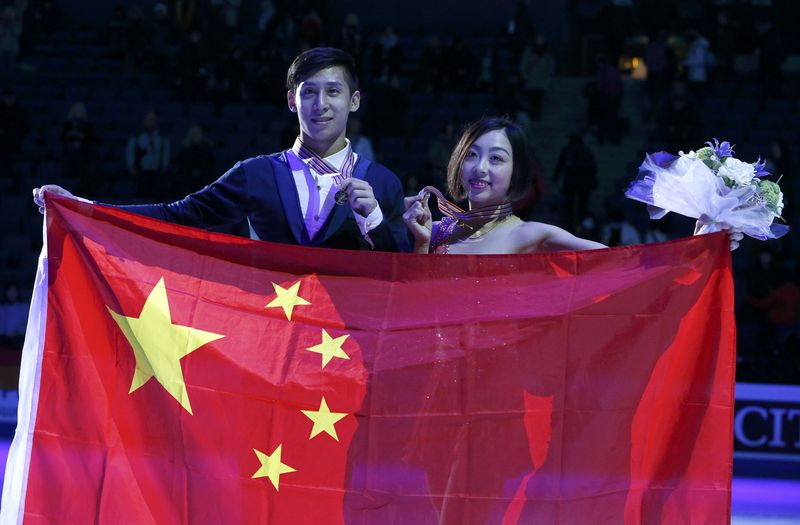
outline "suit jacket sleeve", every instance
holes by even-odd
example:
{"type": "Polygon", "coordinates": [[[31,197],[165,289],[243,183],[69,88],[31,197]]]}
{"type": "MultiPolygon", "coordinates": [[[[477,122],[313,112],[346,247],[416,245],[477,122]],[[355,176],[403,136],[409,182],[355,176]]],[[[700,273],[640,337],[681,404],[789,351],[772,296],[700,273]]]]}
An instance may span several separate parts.
{"type": "Polygon", "coordinates": [[[242,162],[237,162],[233,167],[216,181],[197,192],[190,194],[181,200],[170,203],[116,206],[122,209],[143,215],[174,223],[201,228],[211,228],[240,223],[247,217],[249,209],[249,193],[247,172],[242,162]]]}
{"type": "Polygon", "coordinates": [[[370,167],[373,189],[381,207],[383,218],[381,224],[369,232],[370,237],[375,245],[375,250],[402,252],[411,252],[411,244],[409,238],[409,233],[402,217],[404,210],[404,195],[401,183],[397,176],[386,168],[374,162],[370,167]],[[379,193],[376,188],[381,188],[379,193]]]}

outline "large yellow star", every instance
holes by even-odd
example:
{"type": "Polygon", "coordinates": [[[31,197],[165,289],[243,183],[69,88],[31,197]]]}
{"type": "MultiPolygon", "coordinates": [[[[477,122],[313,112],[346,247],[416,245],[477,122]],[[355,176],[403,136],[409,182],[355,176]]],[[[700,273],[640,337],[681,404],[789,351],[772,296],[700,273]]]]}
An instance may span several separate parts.
{"type": "Polygon", "coordinates": [[[301,281],[299,281],[287,289],[275,283],[272,283],[274,290],[277,295],[266,307],[282,307],[287,318],[290,322],[294,306],[306,305],[310,305],[311,303],[297,295],[301,281]]]}
{"type": "Polygon", "coordinates": [[[252,477],[252,479],[263,477],[268,477],[277,491],[279,490],[280,475],[287,473],[295,472],[295,469],[281,462],[282,445],[281,443],[270,456],[255,449],[253,450],[261,462],[261,466],[258,470],[252,477]]]}
{"type": "Polygon", "coordinates": [[[192,411],[180,364],[180,359],[207,343],[225,336],[172,323],[163,276],[150,293],[138,317],[129,317],[118,314],[106,306],[109,312],[126,337],[134,351],[136,362],[136,367],[129,393],[133,393],[153,376],[191,415],[192,411]]]}
{"type": "Polygon", "coordinates": [[[312,411],[302,410],[301,412],[311,419],[314,424],[309,439],[312,439],[323,431],[338,441],[338,438],[335,427],[335,423],[348,415],[347,413],[339,413],[331,412],[328,407],[325,399],[323,395],[318,411],[312,411]]]}
{"type": "Polygon", "coordinates": [[[348,336],[347,334],[334,339],[327,333],[325,329],[322,329],[322,343],[306,349],[309,351],[322,354],[322,368],[324,368],[331,360],[334,357],[345,359],[350,359],[350,357],[340,348],[348,336]]]}

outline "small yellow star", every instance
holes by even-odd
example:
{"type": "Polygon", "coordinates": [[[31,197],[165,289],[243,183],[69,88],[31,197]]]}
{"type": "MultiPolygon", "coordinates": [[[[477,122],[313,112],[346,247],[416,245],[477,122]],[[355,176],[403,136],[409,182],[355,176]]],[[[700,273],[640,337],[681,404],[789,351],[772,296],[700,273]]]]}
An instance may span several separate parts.
{"type": "Polygon", "coordinates": [[[331,360],[334,357],[345,359],[350,359],[350,357],[340,348],[348,336],[347,334],[334,339],[327,333],[325,329],[322,329],[322,343],[306,349],[312,352],[318,353],[322,355],[322,368],[324,368],[331,360]]]}
{"type": "Polygon", "coordinates": [[[310,305],[311,303],[297,295],[301,281],[299,281],[287,289],[275,283],[272,283],[274,290],[277,295],[266,307],[282,307],[287,318],[290,322],[293,309],[295,306],[306,305],[310,305]]]}
{"type": "Polygon", "coordinates": [[[323,395],[318,411],[312,411],[302,410],[301,412],[311,419],[314,424],[309,439],[312,439],[323,431],[338,441],[338,438],[335,427],[335,423],[348,415],[347,413],[339,413],[331,412],[323,395]]]}
{"type": "Polygon", "coordinates": [[[207,343],[225,337],[221,335],[185,326],[176,325],[172,323],[163,276],[148,295],[139,317],[129,317],[118,314],[106,306],[110,314],[124,334],[133,349],[136,361],[136,367],[129,393],[132,393],[146,383],[153,377],[192,415],[192,411],[180,364],[180,359],[207,343]]]}
{"type": "Polygon", "coordinates": [[[277,491],[279,490],[280,475],[297,471],[295,469],[281,462],[282,445],[281,443],[270,456],[255,449],[253,450],[261,463],[261,466],[251,479],[263,477],[268,477],[277,491]]]}

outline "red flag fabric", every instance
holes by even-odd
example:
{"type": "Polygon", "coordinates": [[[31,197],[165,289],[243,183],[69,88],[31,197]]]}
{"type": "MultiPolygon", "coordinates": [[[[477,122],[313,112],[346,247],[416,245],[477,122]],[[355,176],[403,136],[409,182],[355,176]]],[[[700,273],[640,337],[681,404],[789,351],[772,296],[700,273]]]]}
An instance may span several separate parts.
{"type": "Polygon", "coordinates": [[[48,198],[46,240],[23,359],[19,424],[7,468],[2,507],[2,523],[84,523],[189,524],[248,523],[447,524],[728,523],[730,519],[734,353],[733,293],[727,236],[714,234],[658,244],[582,252],[497,256],[422,255],[354,252],[270,244],[177,226],[82,202],[48,198]]]}

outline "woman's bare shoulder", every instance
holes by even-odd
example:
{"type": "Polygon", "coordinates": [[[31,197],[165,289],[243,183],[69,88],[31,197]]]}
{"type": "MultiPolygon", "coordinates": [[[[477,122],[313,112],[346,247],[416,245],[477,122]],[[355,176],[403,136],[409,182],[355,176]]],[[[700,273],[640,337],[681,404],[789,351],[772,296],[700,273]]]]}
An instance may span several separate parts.
{"type": "Polygon", "coordinates": [[[519,247],[519,251],[535,251],[538,247],[548,236],[552,226],[544,223],[533,221],[520,221],[520,223],[514,227],[511,234],[519,247]]]}
{"type": "Polygon", "coordinates": [[[553,230],[554,226],[545,223],[533,221],[521,221],[515,228],[515,233],[520,236],[526,238],[535,238],[544,235],[553,230]]]}

